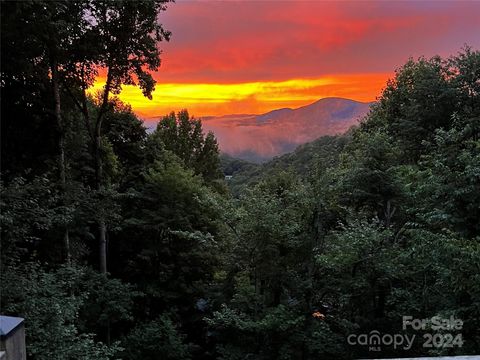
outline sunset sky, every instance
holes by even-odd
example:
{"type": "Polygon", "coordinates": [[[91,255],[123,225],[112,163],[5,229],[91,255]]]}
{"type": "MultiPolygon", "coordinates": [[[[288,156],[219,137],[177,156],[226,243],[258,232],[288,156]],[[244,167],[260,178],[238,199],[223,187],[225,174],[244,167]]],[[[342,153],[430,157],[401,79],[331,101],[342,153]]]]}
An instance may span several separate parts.
{"type": "Polygon", "coordinates": [[[171,42],[158,45],[163,51],[161,68],[154,76],[158,83],[152,100],[145,99],[137,88],[125,87],[121,99],[131,104],[135,112],[144,119],[187,108],[194,116],[217,115],[239,113],[260,113],[283,107],[299,107],[325,97],[343,97],[361,101],[372,101],[378,96],[387,79],[410,57],[439,55],[448,56],[455,53],[465,44],[480,48],[480,1],[453,2],[439,1],[266,1],[177,1],[161,14],[161,21],[172,34],[171,42]]]}

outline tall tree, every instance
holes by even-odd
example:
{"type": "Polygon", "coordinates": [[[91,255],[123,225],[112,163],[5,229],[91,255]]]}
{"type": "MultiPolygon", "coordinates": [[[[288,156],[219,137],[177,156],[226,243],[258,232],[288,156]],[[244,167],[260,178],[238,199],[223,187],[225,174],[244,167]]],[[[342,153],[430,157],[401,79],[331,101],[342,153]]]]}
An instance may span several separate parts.
{"type": "MultiPolygon", "coordinates": [[[[160,65],[160,50],[157,42],[170,39],[170,32],[166,31],[158,20],[160,12],[166,10],[166,4],[170,0],[125,1],[84,1],[82,30],[82,36],[76,39],[77,51],[71,53],[71,59],[66,69],[66,82],[69,93],[82,114],[91,139],[95,173],[95,188],[100,193],[105,189],[105,181],[103,171],[102,146],[102,124],[108,108],[110,95],[119,93],[124,85],[138,85],[146,97],[151,100],[155,82],[150,72],[157,71],[160,65]],[[105,74],[105,83],[96,100],[97,107],[89,107],[89,95],[87,90],[92,86],[96,77],[100,72],[105,74]]],[[[98,228],[100,271],[107,272],[107,225],[104,218],[98,218],[98,228]]]]}
{"type": "Polygon", "coordinates": [[[449,127],[451,116],[457,109],[455,88],[449,80],[449,68],[444,60],[438,56],[430,59],[421,58],[417,61],[410,59],[406,64],[396,71],[395,77],[388,82],[378,102],[373,107],[368,117],[370,120],[361,125],[365,129],[379,128],[386,130],[387,134],[393,136],[403,152],[404,162],[409,163],[416,162],[425,151],[422,141],[431,139],[434,130],[440,127],[449,127]]]}
{"type": "Polygon", "coordinates": [[[188,167],[194,170],[196,174],[200,175],[208,182],[222,178],[222,174],[220,170],[220,164],[218,144],[214,135],[211,131],[205,136],[203,131],[201,120],[190,117],[187,110],[182,110],[176,114],[173,112],[168,115],[164,116],[157,126],[157,128],[153,135],[164,145],[166,149],[171,151],[179,157],[184,163],[188,167]]]}

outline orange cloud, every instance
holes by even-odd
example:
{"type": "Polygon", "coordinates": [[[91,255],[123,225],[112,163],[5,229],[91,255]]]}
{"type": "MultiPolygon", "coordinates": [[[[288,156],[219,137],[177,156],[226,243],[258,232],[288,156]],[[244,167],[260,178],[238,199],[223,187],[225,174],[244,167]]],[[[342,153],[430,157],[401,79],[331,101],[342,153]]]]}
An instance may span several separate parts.
{"type": "MultiPolygon", "coordinates": [[[[343,97],[364,102],[373,101],[380,92],[386,81],[391,74],[379,74],[332,75],[306,79],[293,79],[278,81],[265,81],[234,83],[175,83],[157,84],[152,100],[145,99],[139,88],[132,86],[125,86],[119,97],[122,101],[131,104],[135,112],[144,118],[160,116],[170,112],[187,108],[190,113],[198,117],[209,115],[219,115],[235,113],[250,114],[258,114],[285,107],[297,107],[305,105],[326,97],[343,97]]],[[[92,90],[94,91],[102,87],[104,83],[100,77],[92,90]]]]}

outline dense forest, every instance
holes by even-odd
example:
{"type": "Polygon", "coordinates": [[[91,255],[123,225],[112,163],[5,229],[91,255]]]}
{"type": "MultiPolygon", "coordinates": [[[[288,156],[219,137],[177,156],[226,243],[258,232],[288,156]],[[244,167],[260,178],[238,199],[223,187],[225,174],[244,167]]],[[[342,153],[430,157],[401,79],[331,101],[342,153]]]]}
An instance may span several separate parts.
{"type": "Polygon", "coordinates": [[[166,115],[151,134],[129,106],[116,98],[123,85],[137,85],[150,98],[155,86],[151,73],[160,67],[159,41],[169,41],[170,32],[157,23],[158,14],[166,9],[166,0],[51,2],[53,1],[1,2],[1,314],[25,317],[28,358],[37,360],[68,359],[226,359],[322,359],[480,353],[480,52],[467,46],[448,58],[413,58],[396,71],[361,124],[343,135],[325,137],[261,166],[221,156],[213,133],[204,134],[201,122],[190,117],[187,110],[166,115]],[[414,332],[402,329],[402,315],[424,320],[434,316],[462,318],[461,341],[452,346],[424,347],[422,331],[408,350],[384,345],[379,352],[347,341],[350,334],[414,332]],[[105,87],[97,93],[89,90],[99,74],[105,77],[105,87]]]}

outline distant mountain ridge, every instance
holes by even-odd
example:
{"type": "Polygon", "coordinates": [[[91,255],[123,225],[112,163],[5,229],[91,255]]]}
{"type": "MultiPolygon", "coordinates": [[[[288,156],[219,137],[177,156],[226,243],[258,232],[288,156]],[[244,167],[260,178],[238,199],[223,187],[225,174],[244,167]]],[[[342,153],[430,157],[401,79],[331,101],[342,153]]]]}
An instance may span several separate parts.
{"type": "Polygon", "coordinates": [[[278,109],[259,115],[242,114],[213,117],[202,117],[203,128],[207,131],[213,131],[218,139],[221,151],[240,159],[257,162],[262,162],[272,158],[292,151],[300,145],[314,140],[322,136],[339,134],[343,133],[367,114],[372,103],[365,103],[343,98],[324,98],[313,103],[296,109],[286,108],[278,109]]]}

